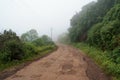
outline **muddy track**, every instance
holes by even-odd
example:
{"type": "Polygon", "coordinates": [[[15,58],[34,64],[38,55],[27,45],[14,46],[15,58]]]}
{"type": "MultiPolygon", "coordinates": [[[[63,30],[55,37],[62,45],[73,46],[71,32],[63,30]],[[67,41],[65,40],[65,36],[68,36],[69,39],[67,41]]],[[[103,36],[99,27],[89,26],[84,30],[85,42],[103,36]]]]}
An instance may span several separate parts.
{"type": "Polygon", "coordinates": [[[34,62],[33,62],[27,66],[18,71],[14,74],[11,76],[6,78],[5,80],[110,80],[101,70],[101,69],[96,66],[93,61],[84,55],[83,53],[76,49],[69,46],[63,45],[59,45],[59,46],[58,50],[54,52],[48,56],[34,62]]]}

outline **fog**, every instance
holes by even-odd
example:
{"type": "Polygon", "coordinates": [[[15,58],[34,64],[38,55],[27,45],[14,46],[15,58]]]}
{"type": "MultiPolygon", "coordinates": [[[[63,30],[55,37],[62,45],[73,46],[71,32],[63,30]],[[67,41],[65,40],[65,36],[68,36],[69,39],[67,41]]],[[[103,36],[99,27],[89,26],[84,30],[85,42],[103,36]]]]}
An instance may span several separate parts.
{"type": "Polygon", "coordinates": [[[56,40],[58,35],[60,35],[62,33],[67,31],[67,30],[70,26],[70,20],[75,13],[80,11],[82,7],[83,6],[87,4],[92,1],[97,1],[95,0],[0,0],[0,31],[3,31],[5,29],[11,29],[17,33],[19,35],[20,35],[25,32],[30,30],[31,29],[36,29],[38,31],[39,35],[41,35],[45,34],[50,36],[50,30],[52,27],[53,31],[53,39],[56,40]]]}

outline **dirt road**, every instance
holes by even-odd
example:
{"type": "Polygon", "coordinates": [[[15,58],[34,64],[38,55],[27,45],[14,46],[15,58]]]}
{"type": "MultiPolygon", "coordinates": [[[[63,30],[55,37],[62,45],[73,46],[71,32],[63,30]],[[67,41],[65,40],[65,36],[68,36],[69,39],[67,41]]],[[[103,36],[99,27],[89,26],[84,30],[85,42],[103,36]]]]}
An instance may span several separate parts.
{"type": "MultiPolygon", "coordinates": [[[[89,66],[88,67],[88,63],[85,59],[85,56],[78,51],[78,50],[73,48],[69,46],[63,45],[59,45],[59,46],[58,50],[50,54],[49,56],[45,57],[44,58],[34,62],[25,67],[13,75],[5,79],[5,80],[108,80],[107,78],[103,79],[103,78],[96,79],[91,77],[91,79],[90,78],[89,74],[86,73],[90,71],[87,71],[89,66]]],[[[98,75],[99,76],[101,77],[101,75],[98,75]]],[[[101,72],[99,73],[101,74],[101,72]]],[[[103,76],[104,78],[104,75],[103,76]]]]}

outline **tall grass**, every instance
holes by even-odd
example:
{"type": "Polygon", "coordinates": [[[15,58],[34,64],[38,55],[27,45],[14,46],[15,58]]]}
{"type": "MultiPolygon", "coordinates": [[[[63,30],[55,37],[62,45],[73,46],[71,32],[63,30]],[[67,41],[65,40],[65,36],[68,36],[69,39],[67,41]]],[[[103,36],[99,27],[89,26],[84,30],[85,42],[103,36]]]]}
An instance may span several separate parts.
{"type": "Polygon", "coordinates": [[[88,45],[89,44],[81,43],[74,43],[73,45],[81,50],[94,60],[96,63],[97,64],[107,73],[105,74],[111,75],[113,80],[120,80],[120,64],[118,64],[112,61],[112,60],[109,56],[110,52],[108,51],[103,51],[99,49],[88,45]]]}

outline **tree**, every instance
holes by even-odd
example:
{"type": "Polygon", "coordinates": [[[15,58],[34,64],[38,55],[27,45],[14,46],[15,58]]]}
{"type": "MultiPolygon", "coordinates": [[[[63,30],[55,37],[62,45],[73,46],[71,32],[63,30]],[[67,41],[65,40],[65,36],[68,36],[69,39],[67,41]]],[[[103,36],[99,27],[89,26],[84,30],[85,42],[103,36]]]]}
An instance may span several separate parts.
{"type": "Polygon", "coordinates": [[[46,35],[44,35],[42,36],[37,39],[31,42],[35,45],[38,46],[42,46],[54,44],[51,38],[46,35]]]}
{"type": "Polygon", "coordinates": [[[31,30],[23,34],[22,33],[21,39],[26,42],[27,41],[31,42],[37,39],[38,38],[38,34],[36,30],[35,29],[31,29],[31,30]]]}
{"type": "Polygon", "coordinates": [[[22,59],[23,55],[24,57],[23,43],[22,42],[16,34],[16,33],[11,30],[7,31],[8,30],[4,30],[3,34],[0,34],[0,60],[4,61],[5,62],[16,60],[22,59]]]}
{"type": "Polygon", "coordinates": [[[92,44],[90,45],[95,45],[99,47],[103,50],[114,50],[115,48],[120,46],[120,4],[115,5],[109,12],[108,10],[108,12],[105,16],[102,22],[95,25],[89,30],[88,37],[88,43],[92,44]]]}
{"type": "Polygon", "coordinates": [[[69,36],[71,40],[71,41],[76,42],[86,41],[88,36],[88,33],[92,26],[93,26],[98,23],[102,21],[107,12],[112,8],[115,2],[115,0],[99,0],[96,2],[92,2],[83,7],[81,11],[73,16],[71,20],[71,27],[69,29],[69,36]]]}
{"type": "Polygon", "coordinates": [[[0,48],[1,50],[3,46],[4,48],[4,43],[10,40],[13,40],[20,41],[19,37],[16,35],[16,33],[11,30],[7,31],[8,30],[4,30],[3,34],[0,34],[0,48]]]}

